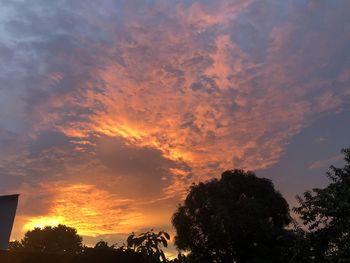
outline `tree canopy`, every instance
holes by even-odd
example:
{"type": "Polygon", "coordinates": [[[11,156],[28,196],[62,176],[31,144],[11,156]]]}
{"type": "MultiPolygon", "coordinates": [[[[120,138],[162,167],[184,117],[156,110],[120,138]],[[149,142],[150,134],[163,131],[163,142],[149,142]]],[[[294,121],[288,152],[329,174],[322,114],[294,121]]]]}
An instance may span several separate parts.
{"type": "Polygon", "coordinates": [[[327,174],[331,182],[328,186],[322,189],[318,188],[305,192],[302,197],[298,196],[299,206],[293,209],[299,214],[304,224],[308,230],[306,237],[309,241],[310,247],[310,251],[312,251],[312,256],[315,262],[348,262],[350,255],[350,148],[342,150],[345,156],[345,165],[342,169],[331,166],[327,174]]]}
{"type": "Polygon", "coordinates": [[[192,185],[188,194],[183,204],[179,206],[172,219],[173,224],[176,230],[175,244],[179,249],[190,251],[192,260],[200,262],[244,262],[265,262],[263,261],[254,261],[261,258],[269,262],[280,262],[279,240],[285,233],[284,227],[290,223],[290,219],[288,204],[281,194],[275,190],[271,180],[256,177],[254,173],[241,170],[225,171],[219,180],[215,179],[207,182],[192,185]]]}
{"type": "Polygon", "coordinates": [[[48,226],[42,228],[36,228],[30,231],[26,232],[24,237],[21,242],[21,244],[24,250],[37,251],[43,252],[62,253],[71,253],[75,254],[82,251],[82,237],[78,235],[76,229],[63,225],[59,225],[54,227],[48,226]]]}

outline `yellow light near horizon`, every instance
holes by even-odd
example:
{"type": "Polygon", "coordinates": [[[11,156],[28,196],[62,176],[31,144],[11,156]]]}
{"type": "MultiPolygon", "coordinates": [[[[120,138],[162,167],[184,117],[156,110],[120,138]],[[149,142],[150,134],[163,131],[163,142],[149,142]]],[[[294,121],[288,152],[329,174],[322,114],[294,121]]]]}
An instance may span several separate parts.
{"type": "Polygon", "coordinates": [[[37,216],[26,218],[26,222],[23,227],[23,231],[31,230],[37,227],[42,229],[46,226],[56,226],[60,224],[75,228],[78,234],[84,236],[95,237],[101,235],[109,235],[119,233],[130,233],[140,228],[144,220],[141,212],[135,211],[131,208],[127,209],[123,207],[129,207],[133,200],[118,198],[114,195],[93,185],[78,184],[66,185],[58,184],[56,185],[48,185],[47,189],[55,193],[54,197],[50,202],[51,207],[46,215],[37,216]]]}
{"type": "Polygon", "coordinates": [[[49,217],[43,216],[41,217],[35,217],[28,220],[30,221],[26,223],[23,227],[24,230],[26,231],[31,230],[35,228],[43,228],[46,226],[56,226],[60,224],[63,224],[63,218],[58,216],[59,217],[49,217]]]}

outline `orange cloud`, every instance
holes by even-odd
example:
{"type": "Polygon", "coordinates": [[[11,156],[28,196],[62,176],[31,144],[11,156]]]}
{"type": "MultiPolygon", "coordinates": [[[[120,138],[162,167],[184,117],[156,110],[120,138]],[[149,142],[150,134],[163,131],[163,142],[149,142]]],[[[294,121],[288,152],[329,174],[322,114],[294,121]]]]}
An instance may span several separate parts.
{"type": "MultiPolygon", "coordinates": [[[[242,1],[233,4],[224,0],[217,8],[211,9],[197,2],[187,6],[179,3],[176,13],[169,15],[169,19],[150,27],[146,24],[154,15],[155,10],[147,10],[142,21],[134,20],[126,23],[127,36],[115,36],[115,46],[98,45],[84,41],[85,46],[92,45],[96,52],[103,54],[103,67],[93,68],[91,74],[103,84],[102,92],[93,90],[94,82],[85,82],[84,100],[79,103],[85,108],[92,109],[93,113],[85,121],[75,121],[56,127],[69,136],[83,138],[102,135],[122,137],[129,143],[138,147],[152,147],[160,150],[165,158],[178,162],[183,162],[191,168],[193,181],[204,180],[210,178],[219,171],[235,167],[254,169],[262,169],[274,164],[280,157],[289,138],[298,133],[314,115],[326,111],[335,111],[341,106],[341,99],[328,93],[318,98],[307,98],[321,86],[327,85],[326,81],[317,79],[299,86],[296,81],[318,69],[310,66],[306,72],[298,70],[303,61],[303,49],[289,58],[284,57],[286,47],[300,26],[294,23],[281,24],[271,30],[271,42],[267,49],[264,63],[256,62],[252,56],[233,40],[235,32],[230,32],[231,26],[239,22],[238,16],[254,3],[242,1]],[[201,43],[201,33],[215,29],[207,43],[201,43]],[[104,105],[98,109],[95,105],[104,105]]],[[[183,190],[189,182],[173,173],[172,184],[164,189],[165,195],[183,190]]],[[[74,107],[76,100],[66,99],[59,107],[74,107]]],[[[158,12],[167,12],[170,10],[159,7],[158,12]]],[[[107,32],[114,30],[108,25],[104,25],[107,32]]]]}
{"type": "Polygon", "coordinates": [[[98,189],[96,186],[80,184],[66,185],[55,184],[45,186],[43,191],[51,193],[53,196],[50,203],[50,208],[45,216],[39,216],[29,217],[23,227],[24,230],[30,230],[36,227],[43,227],[47,225],[53,225],[64,224],[76,228],[79,234],[85,236],[94,236],[121,233],[129,233],[142,226],[143,216],[140,212],[132,212],[133,201],[126,199],[120,199],[106,191],[98,189]]]}

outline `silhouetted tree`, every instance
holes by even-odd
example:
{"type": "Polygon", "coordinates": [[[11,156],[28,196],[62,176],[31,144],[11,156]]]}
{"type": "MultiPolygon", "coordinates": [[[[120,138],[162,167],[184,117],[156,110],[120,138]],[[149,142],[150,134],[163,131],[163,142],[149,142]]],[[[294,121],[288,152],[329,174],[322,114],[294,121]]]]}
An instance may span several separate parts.
{"type": "Polygon", "coordinates": [[[59,253],[78,253],[82,251],[82,239],[77,233],[76,229],[63,225],[59,225],[54,227],[47,226],[42,229],[40,228],[36,228],[30,231],[26,232],[24,238],[22,239],[21,244],[25,250],[34,251],[46,252],[59,253]]]}
{"type": "Polygon", "coordinates": [[[281,252],[282,252],[281,257],[281,262],[290,263],[307,263],[311,262],[312,255],[310,249],[310,243],[305,231],[305,230],[300,227],[298,223],[294,220],[293,225],[292,223],[292,228],[288,229],[285,234],[280,240],[284,247],[281,252]]]}
{"type": "Polygon", "coordinates": [[[117,248],[116,244],[110,245],[109,246],[108,242],[102,240],[98,242],[97,242],[94,247],[94,249],[110,250],[112,250],[117,249],[117,248]]]}
{"type": "Polygon", "coordinates": [[[177,257],[178,258],[175,258],[169,261],[169,262],[174,263],[191,263],[190,259],[189,257],[184,255],[180,253],[179,253],[177,257]]]}
{"type": "Polygon", "coordinates": [[[310,248],[314,262],[350,262],[350,148],[341,150],[345,156],[346,165],[342,168],[338,168],[331,166],[327,174],[331,182],[328,186],[323,189],[316,188],[303,194],[303,197],[297,196],[300,206],[293,209],[299,214],[304,224],[308,229],[307,237],[310,241],[310,248]]]}
{"type": "Polygon", "coordinates": [[[133,232],[127,239],[127,246],[133,249],[137,252],[141,253],[150,259],[154,262],[168,262],[161,247],[163,246],[166,247],[168,246],[168,240],[170,240],[170,236],[167,232],[161,231],[155,234],[152,230],[138,235],[136,236],[133,232]]]}
{"type": "Polygon", "coordinates": [[[145,263],[142,254],[135,251],[131,249],[129,249],[125,246],[117,246],[117,244],[109,245],[108,242],[102,240],[98,242],[94,247],[85,247],[83,252],[79,254],[75,263],[95,263],[99,262],[108,263],[126,262],[131,263],[145,263]]]}
{"type": "Polygon", "coordinates": [[[286,200],[275,190],[271,180],[256,177],[254,173],[241,170],[225,171],[220,180],[215,179],[208,182],[192,185],[183,205],[179,206],[172,219],[173,224],[176,229],[175,245],[180,249],[190,251],[191,262],[225,262],[229,263],[236,262],[281,262],[282,249],[284,244],[283,239],[286,234],[284,227],[290,223],[289,209],[286,200]]]}
{"type": "Polygon", "coordinates": [[[16,240],[14,241],[10,241],[8,246],[8,250],[13,251],[19,251],[23,250],[23,247],[20,241],[16,240]]]}

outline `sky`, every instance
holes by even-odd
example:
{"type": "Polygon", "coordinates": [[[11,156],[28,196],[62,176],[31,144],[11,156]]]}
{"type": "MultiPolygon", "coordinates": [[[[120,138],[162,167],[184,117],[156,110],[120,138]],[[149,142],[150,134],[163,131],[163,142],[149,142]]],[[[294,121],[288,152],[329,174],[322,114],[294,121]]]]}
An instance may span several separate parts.
{"type": "Polygon", "coordinates": [[[75,227],[89,245],[102,239],[121,243],[130,232],[161,228],[174,234],[170,222],[171,216],[192,183],[220,177],[222,171],[238,168],[256,171],[257,175],[271,179],[291,205],[295,205],[295,195],[314,187],[322,187],[328,183],[325,173],[330,164],[342,164],[340,149],[350,146],[350,15],[350,1],[346,0],[264,0],[101,0],[97,1],[61,0],[0,0],[0,194],[21,193],[12,239],[20,239],[24,232],[36,226],[63,224],[75,227]]]}

